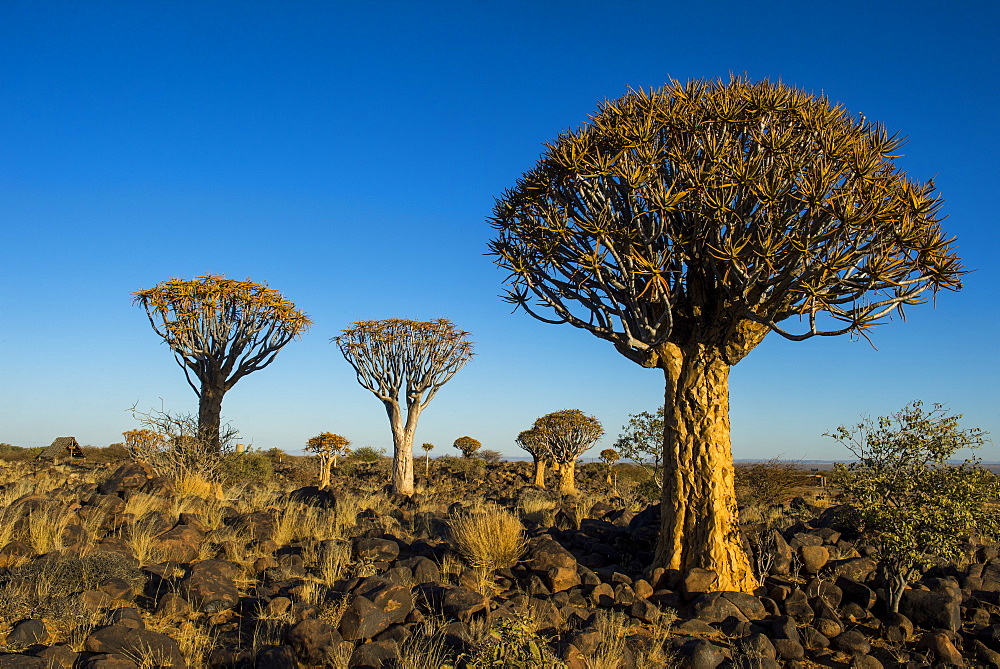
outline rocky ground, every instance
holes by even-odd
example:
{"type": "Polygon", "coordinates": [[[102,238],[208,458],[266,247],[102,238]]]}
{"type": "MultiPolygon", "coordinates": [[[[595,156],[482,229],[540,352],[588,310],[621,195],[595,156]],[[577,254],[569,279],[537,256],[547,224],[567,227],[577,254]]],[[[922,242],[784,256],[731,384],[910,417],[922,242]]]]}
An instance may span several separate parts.
{"type": "Polygon", "coordinates": [[[377,466],[359,466],[324,490],[275,478],[266,485],[231,487],[221,498],[211,489],[158,477],[143,463],[49,465],[8,462],[0,493],[0,635],[0,667],[561,667],[759,667],[1000,666],[1000,560],[996,546],[968,545],[966,561],[936,566],[905,592],[898,614],[887,614],[870,549],[836,524],[836,508],[820,509],[800,500],[767,523],[745,527],[766,577],[754,595],[712,591],[712,573],[695,571],[683,577],[649,568],[658,525],[658,509],[633,496],[610,494],[599,472],[580,473],[581,495],[564,498],[529,487],[526,463],[494,463],[473,474],[438,466],[413,498],[398,498],[383,491],[384,471],[377,466]],[[528,546],[517,564],[489,574],[466,563],[449,538],[449,520],[494,505],[516,512],[524,524],[528,546]]]}

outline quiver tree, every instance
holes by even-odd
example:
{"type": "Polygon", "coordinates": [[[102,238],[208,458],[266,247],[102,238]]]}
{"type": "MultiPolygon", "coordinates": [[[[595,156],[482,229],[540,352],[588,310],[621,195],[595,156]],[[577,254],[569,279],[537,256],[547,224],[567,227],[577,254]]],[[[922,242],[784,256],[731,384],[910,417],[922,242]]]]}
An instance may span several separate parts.
{"type": "Polygon", "coordinates": [[[613,478],[614,470],[614,465],[619,461],[620,457],[619,453],[615,449],[609,448],[607,449],[603,449],[600,453],[600,458],[604,465],[606,476],[606,482],[609,487],[613,486],[614,482],[613,478]]]}
{"type": "Polygon", "coordinates": [[[595,417],[586,415],[579,409],[556,411],[536,419],[532,429],[537,430],[547,443],[550,456],[559,466],[559,491],[563,494],[571,494],[576,492],[575,477],[577,459],[598,440],[604,435],[603,427],[595,417]]]}
{"type": "Polygon", "coordinates": [[[169,345],[189,384],[199,398],[198,437],[217,452],[220,448],[221,407],[224,395],[243,377],[270,364],[283,346],[306,331],[311,322],[307,316],[279,293],[263,284],[207,275],[190,280],[170,279],[150,289],[136,292],[134,301],[143,307],[155,332],[169,345]]]}
{"type": "Polygon", "coordinates": [[[336,469],[336,460],[339,455],[346,455],[350,453],[350,441],[343,436],[327,432],[325,432],[308,439],[304,451],[315,453],[318,457],[320,462],[320,488],[330,485],[331,467],[336,469]]]}
{"type": "Polygon", "coordinates": [[[383,402],[390,421],[394,445],[392,484],[394,492],[411,496],[414,489],[413,460],[413,438],[420,415],[439,390],[472,356],[472,342],[467,340],[468,332],[456,330],[453,324],[444,318],[427,322],[399,319],[388,319],[376,321],[359,321],[334,339],[348,363],[356,370],[358,382],[383,402]],[[402,390],[404,406],[399,405],[402,390]]]}
{"type": "Polygon", "coordinates": [[[425,478],[429,478],[429,459],[430,451],[434,449],[434,444],[425,442],[421,446],[425,453],[425,478]]]}
{"type": "Polygon", "coordinates": [[[458,438],[454,441],[453,446],[461,452],[464,458],[471,458],[482,446],[481,442],[469,436],[463,436],[458,438]]]}
{"type": "Polygon", "coordinates": [[[549,143],[538,164],[497,200],[491,220],[498,236],[489,244],[498,265],[508,270],[508,300],[543,322],[572,324],[612,343],[621,354],[643,367],[663,369],[665,380],[664,480],[660,535],[654,563],[683,572],[698,567],[716,571],[715,589],[751,591],[756,584],[737,530],[728,409],[728,368],[738,362],[772,331],[790,340],[841,334],[867,336],[871,328],[894,311],[921,302],[925,290],[960,289],[961,265],[939,224],[939,202],[933,184],[912,182],[892,162],[903,141],[878,124],[849,114],[843,107],[785,85],[736,77],[728,81],[674,81],[659,90],[635,91],[601,106],[587,124],[549,143]]]}
{"type": "Polygon", "coordinates": [[[533,484],[544,489],[546,462],[552,458],[549,448],[548,441],[540,430],[532,428],[519,433],[515,440],[518,446],[529,453],[533,459],[534,469],[533,484]]]}

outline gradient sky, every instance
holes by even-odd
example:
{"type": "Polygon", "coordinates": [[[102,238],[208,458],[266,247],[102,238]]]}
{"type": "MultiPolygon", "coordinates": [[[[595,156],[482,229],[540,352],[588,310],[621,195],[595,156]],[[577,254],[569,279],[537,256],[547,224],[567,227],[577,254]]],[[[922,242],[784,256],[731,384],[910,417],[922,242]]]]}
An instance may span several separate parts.
{"type": "MultiPolygon", "coordinates": [[[[822,434],[840,424],[895,411],[913,399],[946,403],[973,425],[1000,432],[997,185],[999,4],[992,2],[679,2],[534,0],[530,2],[241,2],[4,0],[0,5],[0,394],[0,442],[44,446],[60,435],[74,435],[84,444],[107,445],[135,426],[128,407],[195,411],[196,399],[166,346],[155,335],[131,294],[167,278],[212,273],[267,282],[311,315],[316,323],[303,339],[289,344],[270,367],[244,378],[226,397],[222,413],[254,447],[298,450],[312,434],[333,430],[362,445],[392,448],[381,402],[360,387],[330,338],[357,319],[448,317],[477,341],[477,356],[439,393],[422,417],[415,441],[436,443],[435,455],[450,452],[452,440],[467,433],[505,454],[520,455],[512,439],[542,413],[576,407],[601,419],[612,442],[629,415],[661,404],[663,376],[630,363],[605,342],[572,327],[541,324],[501,301],[503,273],[485,255],[493,199],[535,164],[544,142],[585,121],[599,101],[676,78],[727,77],[730,71],[775,79],[827,96],[909,138],[899,163],[915,180],[934,178],[945,201],[946,227],[971,273],[962,293],[948,293],[875,331],[873,347],[844,337],[791,342],[772,335],[732,371],[731,391],[734,458],[836,459],[847,454],[822,434]]],[[[979,455],[1000,460],[994,445],[979,455]]]]}

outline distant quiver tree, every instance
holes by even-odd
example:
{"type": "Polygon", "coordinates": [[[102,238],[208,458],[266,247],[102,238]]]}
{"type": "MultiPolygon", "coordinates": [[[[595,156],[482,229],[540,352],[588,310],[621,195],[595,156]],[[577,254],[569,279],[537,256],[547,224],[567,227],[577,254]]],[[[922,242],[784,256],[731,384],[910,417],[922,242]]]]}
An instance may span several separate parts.
{"type": "Polygon", "coordinates": [[[457,330],[448,319],[438,319],[426,322],[401,319],[388,319],[375,321],[358,321],[334,339],[348,363],[356,370],[358,382],[383,402],[390,421],[394,445],[392,483],[394,492],[411,496],[414,491],[413,440],[419,416],[440,389],[472,356],[473,343],[467,339],[469,332],[457,330]],[[402,391],[404,405],[399,404],[402,391]]]}
{"type": "Polygon", "coordinates": [[[578,409],[556,411],[536,419],[533,427],[547,443],[550,456],[558,465],[560,479],[559,491],[564,494],[576,493],[575,476],[577,459],[598,440],[605,434],[600,422],[594,416],[588,416],[578,409]]]}
{"type": "Polygon", "coordinates": [[[346,437],[328,432],[324,432],[309,439],[304,449],[305,451],[315,453],[320,461],[320,488],[330,485],[331,468],[335,468],[337,457],[341,455],[346,455],[350,453],[350,442],[346,437]]]}
{"type": "Polygon", "coordinates": [[[458,438],[454,441],[453,446],[460,451],[465,458],[470,458],[474,456],[476,452],[480,449],[482,445],[480,441],[468,436],[463,436],[458,438]]]}
{"type": "Polygon", "coordinates": [[[533,427],[519,433],[515,440],[518,446],[529,453],[533,459],[534,469],[533,484],[541,488],[545,488],[545,474],[546,464],[551,457],[548,441],[540,430],[533,427]]]}
{"type": "Polygon", "coordinates": [[[425,453],[425,478],[429,478],[429,459],[430,451],[434,449],[433,443],[425,442],[421,446],[425,453]]]}
{"type": "Polygon", "coordinates": [[[229,279],[222,276],[206,275],[190,280],[171,278],[150,289],[137,291],[134,302],[143,307],[155,332],[169,345],[189,384],[199,398],[198,438],[217,451],[220,447],[221,408],[224,395],[243,377],[270,364],[283,346],[305,332],[311,323],[309,317],[279,293],[262,283],[229,279]]]}
{"type": "Polygon", "coordinates": [[[664,479],[660,535],[654,563],[684,573],[695,567],[713,570],[718,579],[712,589],[751,591],[756,584],[737,530],[728,408],[728,371],[771,332],[794,341],[840,334],[863,336],[890,313],[921,302],[925,290],[960,289],[961,265],[940,226],[940,205],[933,184],[911,181],[893,162],[903,141],[882,127],[817,96],[781,84],[735,77],[728,80],[677,82],[601,104],[589,122],[549,143],[538,164],[497,200],[491,220],[497,236],[489,245],[498,265],[508,270],[508,300],[542,322],[570,324],[611,342],[621,354],[643,367],[663,369],[665,379],[664,479]]]}

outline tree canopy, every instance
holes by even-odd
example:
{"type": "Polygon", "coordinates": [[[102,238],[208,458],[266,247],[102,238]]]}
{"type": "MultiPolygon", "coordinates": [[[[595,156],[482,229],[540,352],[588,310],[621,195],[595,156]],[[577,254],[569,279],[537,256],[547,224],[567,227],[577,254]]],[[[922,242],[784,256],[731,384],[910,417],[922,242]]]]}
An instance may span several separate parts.
{"type": "Polygon", "coordinates": [[[960,288],[961,266],[940,226],[940,204],[933,184],[912,181],[892,163],[904,141],[880,124],[848,113],[842,106],[785,85],[736,77],[729,81],[674,81],[659,90],[639,90],[602,105],[586,126],[559,135],[535,166],[496,202],[492,222],[498,236],[489,245],[498,265],[510,271],[508,299],[542,321],[573,324],[613,343],[623,355],[645,366],[657,366],[662,343],[712,339],[734,365],[769,330],[791,339],[865,332],[894,310],[920,302],[925,289],[960,288]],[[803,326],[778,325],[795,316],[803,326]]]}
{"type": "Polygon", "coordinates": [[[136,291],[134,301],[143,307],[154,330],[169,345],[189,384],[199,398],[199,437],[218,447],[222,398],[241,378],[270,364],[283,346],[305,332],[311,323],[310,318],[278,292],[265,284],[204,274],[191,280],[172,278],[150,289],[136,291]]]}
{"type": "Polygon", "coordinates": [[[481,442],[469,436],[463,436],[456,439],[453,444],[455,448],[461,451],[463,457],[469,458],[473,456],[482,446],[481,442]]]}

